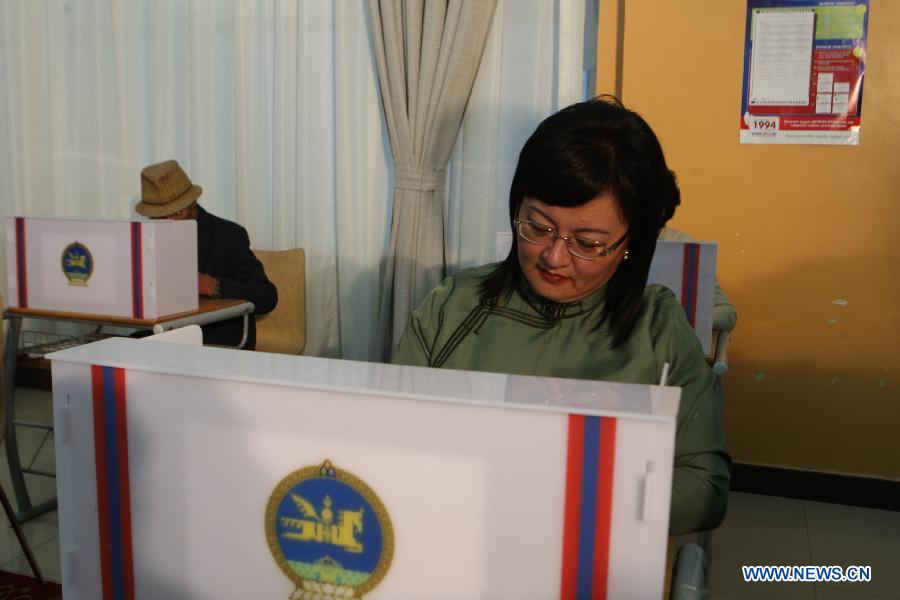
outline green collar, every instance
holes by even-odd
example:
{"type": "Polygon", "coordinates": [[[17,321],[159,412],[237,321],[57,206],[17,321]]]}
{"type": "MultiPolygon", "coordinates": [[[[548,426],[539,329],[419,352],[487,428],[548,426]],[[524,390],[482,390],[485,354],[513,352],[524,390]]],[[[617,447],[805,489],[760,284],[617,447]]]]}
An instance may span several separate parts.
{"type": "Polygon", "coordinates": [[[539,315],[549,321],[555,322],[563,319],[575,317],[592,311],[603,303],[606,293],[606,284],[582,299],[568,303],[558,303],[547,299],[537,293],[530,285],[524,276],[520,276],[517,283],[516,290],[523,300],[539,315]]]}

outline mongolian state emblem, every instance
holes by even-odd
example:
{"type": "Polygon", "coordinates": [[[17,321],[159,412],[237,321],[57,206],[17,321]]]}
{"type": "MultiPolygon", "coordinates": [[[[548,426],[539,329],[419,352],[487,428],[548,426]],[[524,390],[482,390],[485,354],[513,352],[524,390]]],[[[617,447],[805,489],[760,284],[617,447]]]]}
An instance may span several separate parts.
{"type": "Polygon", "coordinates": [[[363,481],[348,472],[336,469],[328,460],[323,465],[300,469],[285,477],[270,496],[265,517],[266,534],[269,547],[280,568],[297,586],[288,600],[301,600],[316,598],[360,598],[375,587],[387,573],[393,557],[394,542],[391,521],[379,498],[363,481]]]}
{"type": "Polygon", "coordinates": [[[62,270],[68,280],[70,285],[86,286],[94,268],[92,255],[87,247],[79,242],[75,241],[67,246],[64,250],[61,259],[62,270]]]}

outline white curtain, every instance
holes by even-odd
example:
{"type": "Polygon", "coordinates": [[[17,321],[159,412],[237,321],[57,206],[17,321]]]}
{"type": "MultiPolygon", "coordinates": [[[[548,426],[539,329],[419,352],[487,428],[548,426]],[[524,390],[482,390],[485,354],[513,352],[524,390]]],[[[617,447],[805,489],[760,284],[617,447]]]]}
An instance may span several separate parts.
{"type": "Polygon", "coordinates": [[[305,248],[307,253],[308,329],[306,353],[365,359],[374,341],[380,285],[380,260],[384,253],[389,223],[389,159],[365,4],[325,0],[87,0],[24,0],[0,2],[0,201],[1,216],[21,215],[99,218],[136,218],[133,207],[140,197],[139,170],[147,164],[175,157],[204,192],[199,202],[213,213],[246,226],[254,247],[264,249],[305,248]]]}
{"type": "MultiPolygon", "coordinates": [[[[388,139],[384,125],[365,2],[361,0],[3,0],[0,9],[0,216],[23,215],[98,218],[136,218],[133,208],[140,193],[139,170],[147,164],[172,157],[180,161],[194,182],[204,187],[201,203],[214,214],[237,221],[247,228],[254,246],[261,249],[305,248],[307,252],[307,354],[362,359],[375,357],[383,339],[377,329],[377,309],[390,220],[392,166],[388,139]]],[[[508,229],[506,210],[508,187],[520,147],[538,122],[556,109],[581,98],[582,0],[500,0],[449,169],[445,220],[448,269],[493,261],[495,232],[508,229]]],[[[5,246],[0,246],[0,290],[5,290],[5,246]]]]}
{"type": "Polygon", "coordinates": [[[595,24],[586,22],[586,9],[596,4],[595,0],[500,0],[496,8],[493,23],[459,136],[451,157],[445,220],[448,267],[449,271],[495,261],[496,232],[509,232],[508,201],[509,188],[521,148],[541,120],[563,107],[593,96],[592,86],[586,86],[585,53],[589,58],[596,53],[595,24]]]}
{"type": "Polygon", "coordinates": [[[369,0],[369,7],[384,110],[394,163],[394,188],[391,236],[386,259],[379,326],[385,332],[384,357],[389,358],[409,320],[409,316],[429,292],[440,283],[446,272],[444,233],[445,180],[448,159],[458,133],[482,54],[496,0],[458,0],[446,3],[439,0],[369,0]]]}

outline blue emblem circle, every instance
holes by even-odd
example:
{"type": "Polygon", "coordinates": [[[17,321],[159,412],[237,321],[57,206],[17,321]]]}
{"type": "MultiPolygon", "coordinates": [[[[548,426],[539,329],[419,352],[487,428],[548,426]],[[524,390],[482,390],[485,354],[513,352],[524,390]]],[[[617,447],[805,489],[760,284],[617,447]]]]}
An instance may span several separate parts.
{"type": "Polygon", "coordinates": [[[296,471],[283,480],[270,498],[266,520],[267,536],[270,549],[284,572],[301,587],[305,581],[352,588],[360,595],[374,588],[385,575],[393,554],[393,535],[390,520],[380,501],[366,484],[347,472],[337,470],[328,461],[321,467],[312,467],[296,471]]]}
{"type": "Polygon", "coordinates": [[[67,246],[63,251],[61,259],[62,269],[70,284],[77,285],[85,285],[92,273],[94,265],[92,256],[88,248],[79,242],[75,241],[67,246]]]}

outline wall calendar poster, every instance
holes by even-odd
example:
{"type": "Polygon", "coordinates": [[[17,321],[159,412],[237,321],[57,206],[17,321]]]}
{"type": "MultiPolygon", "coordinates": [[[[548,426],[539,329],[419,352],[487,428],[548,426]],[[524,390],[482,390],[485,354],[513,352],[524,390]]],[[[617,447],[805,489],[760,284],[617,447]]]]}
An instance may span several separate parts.
{"type": "Polygon", "coordinates": [[[740,142],[751,144],[795,144],[858,145],[865,69],[869,0],[747,0],[747,10],[740,134],[740,142]]]}

